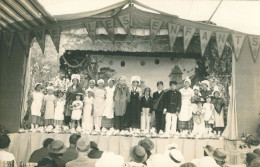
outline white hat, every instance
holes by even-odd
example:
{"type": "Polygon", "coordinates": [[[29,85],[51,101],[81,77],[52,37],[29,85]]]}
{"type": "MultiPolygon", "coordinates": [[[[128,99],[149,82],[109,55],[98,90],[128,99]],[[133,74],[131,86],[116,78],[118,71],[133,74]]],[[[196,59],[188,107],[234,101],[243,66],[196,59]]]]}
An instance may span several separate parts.
{"type": "Polygon", "coordinates": [[[99,79],[97,82],[97,84],[103,83],[104,85],[104,80],[103,79],[99,79]]]}
{"type": "Polygon", "coordinates": [[[93,79],[89,81],[89,83],[92,82],[95,84],[96,83],[95,80],[94,81],[93,79]]]}
{"type": "Polygon", "coordinates": [[[200,159],[193,159],[191,162],[200,167],[220,167],[213,158],[209,156],[206,156],[200,159]]]}
{"type": "Polygon", "coordinates": [[[73,81],[73,79],[77,79],[79,83],[80,81],[80,75],[78,74],[72,74],[71,77],[71,81],[73,81]]]}
{"type": "Polygon", "coordinates": [[[200,90],[199,86],[195,85],[193,86],[193,90],[200,90]]]}
{"type": "Polygon", "coordinates": [[[113,152],[103,152],[102,156],[101,157],[101,158],[96,161],[95,167],[122,167],[124,163],[124,158],[122,156],[114,154],[113,152]]]}
{"type": "Polygon", "coordinates": [[[137,81],[139,85],[140,83],[140,79],[141,81],[140,76],[132,76],[131,79],[131,83],[133,83],[133,81],[137,81]]]}
{"type": "Polygon", "coordinates": [[[166,156],[162,154],[155,154],[151,156],[147,161],[147,166],[152,167],[171,167],[171,165],[168,160],[166,156]]]}
{"type": "Polygon", "coordinates": [[[174,149],[170,150],[166,150],[165,153],[164,153],[171,165],[172,166],[178,166],[185,162],[183,154],[177,149],[174,149]]]}
{"type": "Polygon", "coordinates": [[[45,89],[50,90],[54,90],[54,87],[53,86],[49,86],[45,89]]]}
{"type": "Polygon", "coordinates": [[[187,82],[191,85],[191,81],[188,76],[187,78],[186,76],[186,80],[185,78],[184,83],[187,82]]]}
{"type": "Polygon", "coordinates": [[[215,92],[219,92],[220,94],[219,87],[216,85],[215,84],[212,94],[213,97],[215,92]]]}
{"type": "Polygon", "coordinates": [[[168,144],[165,148],[165,150],[167,150],[178,149],[178,145],[175,143],[170,143],[172,144],[168,144]]]}

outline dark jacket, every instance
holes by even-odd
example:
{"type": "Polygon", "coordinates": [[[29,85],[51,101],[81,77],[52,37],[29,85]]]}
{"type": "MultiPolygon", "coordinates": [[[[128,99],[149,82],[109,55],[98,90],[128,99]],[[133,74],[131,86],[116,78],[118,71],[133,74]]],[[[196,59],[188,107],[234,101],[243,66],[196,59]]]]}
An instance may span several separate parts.
{"type": "Polygon", "coordinates": [[[167,109],[167,112],[172,113],[180,112],[181,106],[181,93],[178,91],[176,90],[172,91],[174,90],[170,90],[166,92],[164,96],[165,104],[164,108],[167,109]]]}
{"type": "Polygon", "coordinates": [[[166,94],[164,93],[166,92],[162,91],[160,93],[157,91],[153,93],[153,104],[157,102],[160,97],[161,96],[162,96],[159,102],[158,107],[156,111],[156,112],[163,111],[164,110],[165,102],[164,97],[162,97],[166,94]]]}
{"type": "Polygon", "coordinates": [[[141,102],[140,106],[141,104],[141,109],[144,108],[150,108],[150,112],[149,110],[150,114],[152,111],[153,102],[153,98],[149,96],[147,100],[146,100],[145,96],[142,96],[141,98],[141,102]]]}
{"type": "Polygon", "coordinates": [[[29,159],[29,162],[33,162],[37,163],[38,162],[44,158],[48,156],[49,152],[47,148],[43,147],[39,149],[34,151],[31,155],[29,159]]]}
{"type": "Polygon", "coordinates": [[[64,151],[62,158],[61,156],[62,160],[64,160],[67,164],[67,162],[77,159],[78,155],[78,153],[76,149],[76,146],[70,146],[70,148],[69,146],[65,152],[64,151]]]}

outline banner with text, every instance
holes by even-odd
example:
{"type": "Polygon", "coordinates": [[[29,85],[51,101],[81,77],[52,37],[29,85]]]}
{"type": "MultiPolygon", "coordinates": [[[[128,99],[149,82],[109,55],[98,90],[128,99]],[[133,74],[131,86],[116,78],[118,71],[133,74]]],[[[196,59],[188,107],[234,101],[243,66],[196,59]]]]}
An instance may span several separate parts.
{"type": "Polygon", "coordinates": [[[105,19],[101,21],[107,32],[109,37],[113,42],[114,40],[114,22],[113,18],[108,18],[110,19],[105,19]]]}
{"type": "Polygon", "coordinates": [[[240,55],[241,50],[245,37],[245,35],[243,34],[232,34],[232,38],[234,47],[234,51],[236,60],[238,60],[238,59],[240,55]]]}
{"type": "Polygon", "coordinates": [[[124,29],[129,36],[130,34],[130,24],[131,18],[130,14],[124,14],[126,15],[118,16],[118,18],[120,22],[124,28],[124,29]]]}
{"type": "Polygon", "coordinates": [[[163,21],[152,19],[151,18],[150,25],[150,37],[151,43],[159,31],[161,26],[163,22],[163,21]]]}
{"type": "Polygon", "coordinates": [[[222,56],[223,51],[227,40],[227,38],[229,34],[227,33],[220,32],[216,32],[216,43],[217,41],[218,53],[220,59],[222,56]]]}
{"type": "Polygon", "coordinates": [[[255,63],[256,60],[259,52],[260,40],[260,36],[252,35],[248,35],[249,39],[250,46],[252,54],[252,56],[255,63]]]}
{"type": "Polygon", "coordinates": [[[85,22],[84,24],[87,30],[89,36],[93,43],[95,43],[96,33],[96,21],[91,21],[93,22],[85,22]]]}
{"type": "Polygon", "coordinates": [[[190,27],[184,26],[183,34],[184,44],[184,51],[185,53],[191,40],[195,32],[196,28],[192,27],[190,27]]]}
{"type": "Polygon", "coordinates": [[[170,47],[171,51],[173,51],[173,47],[175,42],[178,35],[178,33],[180,29],[180,25],[169,23],[168,24],[168,36],[169,34],[170,47]]]}
{"type": "Polygon", "coordinates": [[[212,31],[205,30],[201,30],[199,31],[200,35],[200,39],[201,51],[202,56],[204,56],[205,51],[209,41],[211,37],[212,31]]]}

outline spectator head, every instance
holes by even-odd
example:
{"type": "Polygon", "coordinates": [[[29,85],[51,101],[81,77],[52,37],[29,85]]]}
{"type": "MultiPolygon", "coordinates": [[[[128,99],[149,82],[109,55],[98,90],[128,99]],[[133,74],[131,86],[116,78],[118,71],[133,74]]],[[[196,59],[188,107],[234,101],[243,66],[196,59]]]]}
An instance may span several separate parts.
{"type": "Polygon", "coordinates": [[[194,163],[188,162],[183,164],[179,167],[197,167],[194,163]]]}
{"type": "Polygon", "coordinates": [[[216,161],[218,165],[222,165],[225,164],[226,159],[226,155],[227,156],[225,151],[223,149],[219,148],[215,149],[214,147],[207,145],[208,146],[204,147],[204,151],[206,152],[208,156],[212,157],[216,161]]]}
{"type": "Polygon", "coordinates": [[[90,145],[90,141],[89,141],[88,137],[80,137],[82,138],[78,139],[77,144],[77,148],[78,152],[89,152],[90,145]]]}
{"type": "Polygon", "coordinates": [[[257,158],[259,158],[258,154],[252,153],[247,153],[246,156],[246,161],[248,165],[249,166],[250,166],[252,161],[257,158]]]}
{"type": "Polygon", "coordinates": [[[90,141],[90,148],[93,150],[99,150],[97,143],[93,141],[90,141]]]}
{"type": "Polygon", "coordinates": [[[139,163],[142,163],[146,161],[147,159],[147,154],[145,150],[142,146],[137,145],[137,146],[132,147],[130,151],[130,156],[132,161],[139,163]]]}
{"type": "Polygon", "coordinates": [[[0,149],[7,149],[8,148],[11,141],[8,135],[4,134],[1,134],[0,137],[0,149]]]}
{"type": "Polygon", "coordinates": [[[101,157],[101,158],[96,161],[95,167],[122,167],[124,163],[124,158],[122,156],[114,154],[115,153],[109,152],[104,152],[101,157]]]}
{"type": "Polygon", "coordinates": [[[76,145],[76,144],[78,140],[81,136],[76,134],[72,134],[69,139],[70,145],[76,145]]]}
{"type": "Polygon", "coordinates": [[[66,150],[66,148],[63,142],[59,140],[55,140],[53,141],[49,144],[48,149],[51,154],[55,154],[58,155],[63,154],[66,150]]]}
{"type": "Polygon", "coordinates": [[[258,154],[256,155],[260,156],[260,148],[255,148],[257,149],[254,149],[253,153],[258,154]]]}
{"type": "Polygon", "coordinates": [[[169,163],[170,161],[171,166],[178,166],[185,162],[183,154],[177,149],[172,149],[170,150],[166,150],[164,154],[165,154],[165,155],[168,159],[169,163]]]}
{"type": "Polygon", "coordinates": [[[146,137],[145,139],[139,141],[138,145],[143,147],[146,151],[150,151],[154,148],[154,144],[150,139],[146,137]]]}
{"type": "Polygon", "coordinates": [[[259,167],[260,165],[260,158],[255,158],[257,159],[254,159],[251,163],[250,167],[259,167]]]}
{"type": "Polygon", "coordinates": [[[48,138],[44,140],[43,143],[43,147],[46,148],[47,148],[52,141],[54,141],[54,139],[50,138],[48,138]]]}

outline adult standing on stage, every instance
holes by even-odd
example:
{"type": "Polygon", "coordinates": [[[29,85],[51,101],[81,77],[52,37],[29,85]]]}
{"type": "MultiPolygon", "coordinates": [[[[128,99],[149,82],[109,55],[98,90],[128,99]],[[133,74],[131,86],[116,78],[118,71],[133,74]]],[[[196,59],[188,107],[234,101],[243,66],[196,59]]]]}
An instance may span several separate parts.
{"type": "Polygon", "coordinates": [[[115,114],[114,123],[114,128],[117,129],[122,130],[123,128],[123,116],[125,115],[126,111],[127,101],[128,103],[130,95],[129,92],[129,88],[126,84],[126,78],[125,76],[121,76],[120,78],[119,76],[119,81],[115,88],[114,95],[113,100],[114,98],[114,110],[115,114]]]}
{"type": "Polygon", "coordinates": [[[180,111],[179,115],[178,128],[181,130],[179,131],[188,130],[191,132],[193,127],[192,116],[191,99],[194,95],[194,93],[193,89],[190,88],[191,82],[191,80],[187,77],[184,81],[184,88],[180,89],[181,96],[182,102],[181,110],[180,111]]]}
{"type": "Polygon", "coordinates": [[[141,109],[140,102],[141,94],[142,96],[142,91],[140,87],[137,86],[140,85],[140,77],[138,76],[132,76],[131,80],[131,84],[132,86],[130,92],[130,101],[127,105],[127,109],[125,119],[125,124],[127,127],[140,128],[141,109]]]}
{"type": "Polygon", "coordinates": [[[165,100],[164,101],[163,97],[165,93],[163,90],[163,83],[162,81],[158,81],[157,84],[157,89],[158,89],[157,91],[153,93],[153,110],[155,110],[156,122],[156,127],[158,134],[160,130],[164,131],[165,129],[165,114],[163,112],[164,108],[164,104],[165,100]]]}
{"type": "Polygon", "coordinates": [[[212,93],[212,91],[210,89],[210,84],[208,80],[204,80],[200,83],[202,83],[202,89],[200,91],[201,95],[204,100],[205,101],[206,101],[206,97],[211,95],[212,93]]]}
{"type": "Polygon", "coordinates": [[[65,113],[65,125],[69,125],[69,124],[71,121],[71,117],[72,111],[70,107],[70,106],[75,99],[75,95],[78,93],[83,93],[83,89],[82,88],[79,84],[80,80],[80,75],[78,74],[72,74],[71,78],[72,84],[73,85],[69,86],[66,92],[66,96],[65,113]]]}

